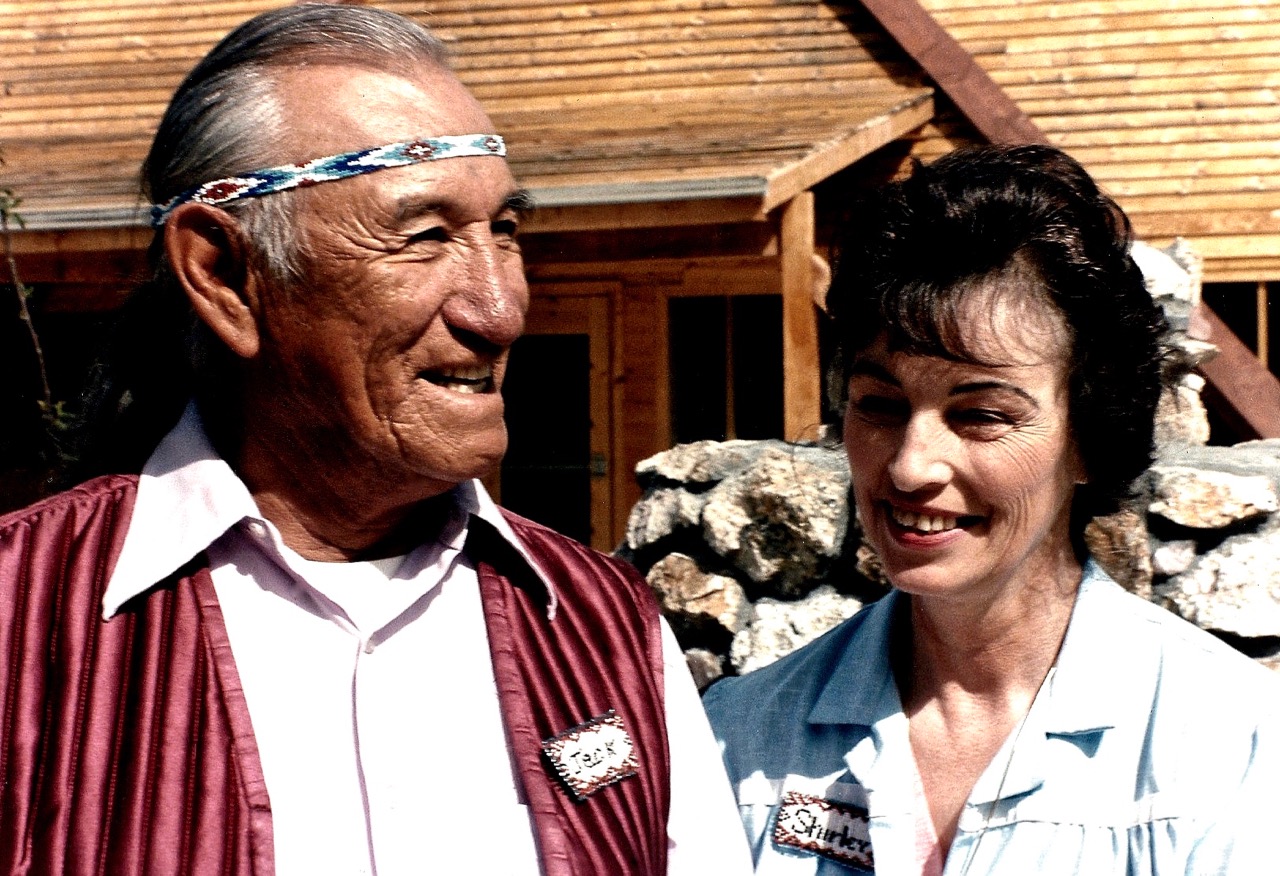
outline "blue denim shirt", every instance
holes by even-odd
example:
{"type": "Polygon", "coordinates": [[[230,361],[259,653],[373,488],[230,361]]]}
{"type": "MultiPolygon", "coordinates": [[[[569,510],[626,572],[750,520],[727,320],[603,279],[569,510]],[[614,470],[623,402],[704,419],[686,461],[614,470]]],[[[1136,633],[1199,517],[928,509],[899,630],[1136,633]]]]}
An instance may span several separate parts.
{"type": "MultiPolygon", "coordinates": [[[[963,810],[943,874],[1088,874],[1225,874],[1251,876],[1280,872],[1280,678],[1172,614],[1121,589],[1092,562],[1088,563],[1055,671],[1035,700],[1009,762],[1009,739],[977,782],[963,810]]],[[[877,874],[915,874],[915,778],[907,725],[887,656],[891,621],[903,597],[895,591],[804,648],[756,672],[714,684],[704,701],[721,746],[756,863],[756,873],[771,876],[867,872],[840,848],[849,842],[849,818],[861,818],[877,874]],[[826,846],[814,851],[787,844],[799,829],[786,805],[778,828],[780,802],[791,792],[836,810],[826,846]]]]}

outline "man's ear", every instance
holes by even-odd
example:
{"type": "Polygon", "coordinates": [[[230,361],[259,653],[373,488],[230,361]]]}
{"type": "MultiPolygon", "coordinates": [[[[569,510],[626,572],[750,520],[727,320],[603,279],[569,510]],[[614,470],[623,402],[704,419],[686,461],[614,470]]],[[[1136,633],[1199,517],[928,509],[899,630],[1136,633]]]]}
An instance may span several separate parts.
{"type": "Polygon", "coordinates": [[[235,355],[246,359],[256,356],[259,349],[258,304],[253,275],[248,266],[248,244],[238,224],[230,214],[218,208],[198,203],[187,203],[171,212],[165,222],[164,243],[169,264],[185,292],[196,314],[235,355]]]}

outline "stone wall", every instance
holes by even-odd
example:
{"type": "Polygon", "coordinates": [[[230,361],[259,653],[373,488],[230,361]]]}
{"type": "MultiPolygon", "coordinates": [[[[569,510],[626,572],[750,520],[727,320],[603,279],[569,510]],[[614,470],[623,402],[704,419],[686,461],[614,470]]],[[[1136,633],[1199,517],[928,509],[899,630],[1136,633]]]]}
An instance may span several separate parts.
{"type": "MultiPolygon", "coordinates": [[[[742,674],[764,665],[812,639],[887,591],[873,551],[864,541],[848,505],[849,474],[843,448],[830,442],[796,444],[779,441],[705,441],[679,446],[642,462],[636,472],[645,494],[632,511],[621,554],[644,571],[686,651],[691,669],[701,686],[724,674],[742,674]]],[[[1280,671],[1280,440],[1252,441],[1229,447],[1209,445],[1209,424],[1199,397],[1204,380],[1190,371],[1167,388],[1158,419],[1158,460],[1138,482],[1135,499],[1120,513],[1092,522],[1086,540],[1101,564],[1124,586],[1214,633],[1261,662],[1280,671]]],[[[1136,244],[1133,252],[1173,328],[1172,343],[1191,365],[1214,354],[1214,349],[1187,334],[1200,289],[1199,260],[1181,241],[1164,251],[1136,244]]]]}

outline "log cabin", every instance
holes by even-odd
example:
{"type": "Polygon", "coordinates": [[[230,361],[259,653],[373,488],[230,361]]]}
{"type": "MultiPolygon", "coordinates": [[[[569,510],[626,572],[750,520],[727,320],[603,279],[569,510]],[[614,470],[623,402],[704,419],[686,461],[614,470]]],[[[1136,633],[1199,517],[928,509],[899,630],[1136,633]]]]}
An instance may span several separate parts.
{"type": "MultiPolygon", "coordinates": [[[[511,451],[489,484],[507,505],[606,550],[617,544],[639,490],[632,475],[637,461],[679,442],[709,438],[812,438],[827,418],[819,380],[824,351],[813,292],[822,284],[831,229],[851,191],[964,142],[1037,141],[1058,144],[1083,161],[1133,217],[1139,236],[1159,245],[1183,236],[1204,255],[1206,288],[1226,283],[1244,339],[1206,308],[1201,330],[1226,349],[1216,372],[1205,366],[1223,419],[1234,436],[1280,435],[1280,385],[1266,368],[1270,340],[1268,286],[1280,280],[1280,107],[1276,98],[1280,0],[1044,0],[878,0],[838,2],[807,0],[372,0],[430,25],[453,49],[456,71],[484,103],[508,141],[510,162],[538,205],[521,238],[534,297],[526,336],[514,350],[508,396],[511,451]]],[[[69,397],[88,365],[93,342],[139,278],[150,234],[136,176],[156,122],[180,78],[229,28],[280,1],[25,0],[0,6],[0,186],[20,199],[4,240],[29,297],[53,394],[69,397]]],[[[30,345],[15,318],[6,357],[11,387],[0,407],[33,406],[30,345]]]]}

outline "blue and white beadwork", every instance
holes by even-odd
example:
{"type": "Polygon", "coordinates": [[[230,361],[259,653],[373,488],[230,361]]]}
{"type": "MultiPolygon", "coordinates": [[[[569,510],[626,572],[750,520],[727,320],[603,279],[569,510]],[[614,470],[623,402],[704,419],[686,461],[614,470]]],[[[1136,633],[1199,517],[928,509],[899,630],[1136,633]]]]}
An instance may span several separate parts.
{"type": "Polygon", "coordinates": [[[243,199],[368,173],[381,169],[457,157],[484,156],[506,156],[506,147],[502,138],[491,133],[424,138],[328,156],[301,163],[256,170],[243,175],[213,180],[188,189],[163,204],[153,205],[151,213],[152,227],[160,228],[170,213],[181,204],[195,202],[216,206],[243,199]]]}

